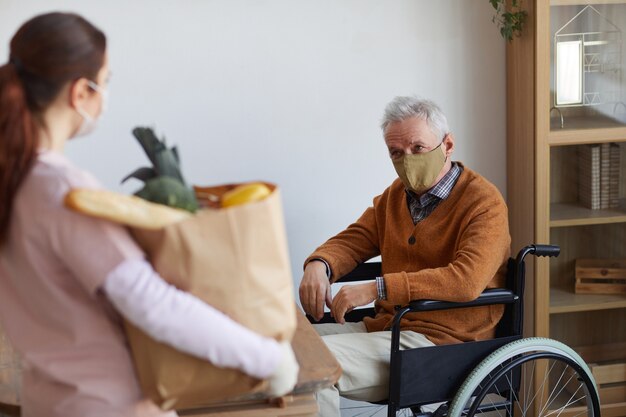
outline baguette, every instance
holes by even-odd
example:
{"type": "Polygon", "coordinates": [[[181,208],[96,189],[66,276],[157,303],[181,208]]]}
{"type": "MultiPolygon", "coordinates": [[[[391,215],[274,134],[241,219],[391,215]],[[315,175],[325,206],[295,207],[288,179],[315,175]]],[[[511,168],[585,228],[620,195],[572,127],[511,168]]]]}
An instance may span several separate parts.
{"type": "Polygon", "coordinates": [[[76,189],[67,193],[64,202],[67,207],[81,213],[119,223],[124,225],[138,228],[156,230],[188,218],[193,214],[183,210],[149,202],[138,197],[117,193],[105,190],[83,189],[76,189]]]}

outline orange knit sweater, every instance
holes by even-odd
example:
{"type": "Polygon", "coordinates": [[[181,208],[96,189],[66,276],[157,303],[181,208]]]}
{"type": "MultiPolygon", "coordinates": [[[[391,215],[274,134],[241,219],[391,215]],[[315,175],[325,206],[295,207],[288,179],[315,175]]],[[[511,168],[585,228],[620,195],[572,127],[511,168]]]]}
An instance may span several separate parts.
{"type": "MultiPolygon", "coordinates": [[[[333,282],[353,269],[359,264],[380,254],[387,295],[387,301],[376,301],[376,316],[364,321],[369,332],[384,330],[390,328],[395,305],[406,305],[410,300],[427,299],[461,302],[472,301],[486,288],[503,286],[507,262],[510,252],[510,240],[506,205],[496,187],[474,171],[465,167],[449,196],[425,219],[414,226],[407,206],[405,188],[398,178],[382,194],[374,199],[373,207],[368,208],[356,222],[318,248],[304,263],[318,257],[324,259],[331,266],[333,282]]],[[[431,312],[409,313],[401,322],[403,330],[412,330],[423,334],[436,344],[443,344],[491,338],[504,309],[498,305],[431,312]]]]}

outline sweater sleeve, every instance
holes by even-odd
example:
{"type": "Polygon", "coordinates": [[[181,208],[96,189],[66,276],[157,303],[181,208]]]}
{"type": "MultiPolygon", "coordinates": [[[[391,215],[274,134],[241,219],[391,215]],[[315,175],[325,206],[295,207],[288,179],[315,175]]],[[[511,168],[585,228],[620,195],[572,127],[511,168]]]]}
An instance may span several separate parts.
{"type": "Polygon", "coordinates": [[[425,299],[458,302],[466,302],[476,299],[494,277],[509,255],[510,247],[510,236],[508,230],[507,208],[500,195],[490,198],[488,203],[475,208],[467,224],[461,231],[453,261],[444,267],[423,269],[416,272],[405,272],[389,273],[384,275],[388,301],[396,304],[405,305],[412,300],[425,299]]]}
{"type": "Polygon", "coordinates": [[[328,263],[331,273],[330,280],[334,282],[341,277],[354,269],[357,265],[366,261],[380,254],[378,233],[375,209],[378,197],[374,201],[375,206],[367,209],[357,221],[316,249],[306,260],[304,265],[315,259],[321,259],[328,263]]]}

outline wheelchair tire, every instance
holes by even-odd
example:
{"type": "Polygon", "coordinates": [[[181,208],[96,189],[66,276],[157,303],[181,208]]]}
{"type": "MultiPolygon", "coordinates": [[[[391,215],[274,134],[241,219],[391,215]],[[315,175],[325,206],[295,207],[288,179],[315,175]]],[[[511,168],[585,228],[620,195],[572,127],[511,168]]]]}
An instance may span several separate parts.
{"type": "Polygon", "coordinates": [[[555,340],[544,338],[527,338],[512,342],[496,350],[481,362],[466,379],[452,401],[448,415],[452,417],[490,415],[525,416],[570,415],[600,417],[600,409],[597,388],[589,368],[579,355],[569,347],[555,340]],[[510,388],[521,375],[522,377],[519,391],[510,388]],[[544,373],[542,380],[536,384],[528,383],[540,376],[540,371],[544,373]],[[499,408],[494,412],[494,406],[499,408]]]}

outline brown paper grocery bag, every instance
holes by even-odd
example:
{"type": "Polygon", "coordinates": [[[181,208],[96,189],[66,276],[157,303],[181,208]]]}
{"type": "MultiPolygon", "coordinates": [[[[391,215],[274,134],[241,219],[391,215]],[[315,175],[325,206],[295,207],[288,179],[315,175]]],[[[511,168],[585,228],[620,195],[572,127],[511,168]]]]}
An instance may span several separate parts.
{"type": "MultiPolygon", "coordinates": [[[[296,327],[292,279],[279,189],[272,186],[273,192],[266,198],[258,202],[221,209],[206,208],[198,211],[193,217],[157,231],[133,229],[132,233],[139,244],[146,252],[156,271],[167,281],[180,289],[193,294],[255,332],[281,340],[291,340],[296,327]]],[[[155,341],[128,322],[127,331],[140,382],[145,394],[163,409],[190,408],[264,389],[263,383],[238,371],[220,368],[155,341]]],[[[226,185],[217,187],[195,188],[199,196],[219,196],[236,185],[226,185]]]]}

